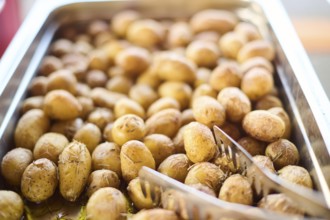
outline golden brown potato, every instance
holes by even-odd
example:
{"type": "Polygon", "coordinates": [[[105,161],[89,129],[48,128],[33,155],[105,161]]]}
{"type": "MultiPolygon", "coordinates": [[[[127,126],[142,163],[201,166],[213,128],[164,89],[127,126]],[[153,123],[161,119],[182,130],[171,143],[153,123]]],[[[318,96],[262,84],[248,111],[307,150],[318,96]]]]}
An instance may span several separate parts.
{"type": "Polygon", "coordinates": [[[76,119],[64,121],[58,121],[52,124],[50,131],[51,132],[59,133],[65,135],[70,141],[74,136],[75,134],[84,124],[83,120],[80,118],[76,118],[76,119]]]}
{"type": "Polygon", "coordinates": [[[283,179],[292,183],[297,184],[302,186],[307,187],[311,189],[313,188],[313,183],[310,175],[308,171],[304,168],[300,166],[290,165],[284,167],[278,171],[279,177],[283,179]]]}
{"type": "Polygon", "coordinates": [[[247,43],[240,49],[237,55],[237,61],[240,63],[242,63],[249,59],[253,57],[259,57],[257,56],[263,57],[268,60],[271,61],[274,59],[275,55],[275,50],[272,44],[269,42],[265,40],[255,40],[247,43]]]}
{"type": "Polygon", "coordinates": [[[219,41],[219,47],[221,51],[224,56],[232,59],[236,59],[237,55],[239,51],[244,45],[246,40],[245,40],[244,36],[242,36],[239,34],[235,32],[228,32],[221,37],[219,41]]]}
{"type": "Polygon", "coordinates": [[[60,57],[68,53],[70,53],[73,49],[73,44],[70,40],[62,38],[63,39],[58,39],[54,42],[51,45],[51,49],[50,47],[51,54],[56,55],[54,56],[60,57]]]}
{"type": "Polygon", "coordinates": [[[196,72],[196,79],[194,83],[194,87],[196,88],[203,84],[208,84],[211,74],[211,70],[206,68],[199,68],[196,72]]]}
{"type": "Polygon", "coordinates": [[[239,174],[234,174],[226,179],[223,184],[220,190],[219,197],[219,199],[230,202],[235,203],[237,203],[247,205],[252,205],[253,203],[253,193],[252,188],[246,177],[243,176],[239,174]]]}
{"type": "Polygon", "coordinates": [[[162,163],[168,156],[172,155],[175,151],[174,145],[171,139],[168,137],[164,135],[160,134],[152,134],[147,136],[143,139],[144,144],[145,144],[148,148],[152,154],[156,164],[157,168],[161,162],[162,163]]]}
{"type": "Polygon", "coordinates": [[[236,141],[241,137],[241,132],[240,130],[241,128],[239,124],[235,124],[230,122],[226,122],[221,126],[219,127],[228,135],[233,139],[236,141]]]}
{"type": "Polygon", "coordinates": [[[130,99],[123,98],[125,99],[122,99],[117,102],[116,103],[114,107],[114,113],[116,118],[118,118],[127,114],[134,114],[138,116],[143,119],[144,117],[145,119],[145,111],[143,107],[138,103],[130,99]]]}
{"type": "Polygon", "coordinates": [[[166,109],[175,109],[180,110],[180,106],[179,102],[175,99],[170,97],[164,97],[157,100],[149,106],[147,113],[147,117],[150,117],[160,111],[166,109]]]}
{"type": "Polygon", "coordinates": [[[208,41],[192,41],[188,46],[186,50],[186,57],[191,60],[200,67],[207,67],[212,68],[216,66],[217,65],[217,61],[220,55],[220,52],[216,44],[208,41]]]}
{"type": "Polygon", "coordinates": [[[22,106],[22,112],[23,114],[32,109],[41,109],[43,108],[43,104],[44,98],[43,96],[32,96],[34,97],[30,97],[24,100],[22,106]]]}
{"type": "Polygon", "coordinates": [[[248,41],[252,41],[261,39],[262,37],[257,28],[257,27],[250,23],[244,22],[239,22],[235,27],[234,31],[238,34],[245,38],[248,41]]]}
{"type": "Polygon", "coordinates": [[[185,182],[184,181],[188,173],[188,168],[190,167],[191,163],[188,158],[185,154],[179,153],[181,154],[174,154],[168,157],[160,164],[157,171],[181,182],[185,182]]]}
{"type": "Polygon", "coordinates": [[[88,122],[92,123],[99,127],[100,130],[102,131],[107,124],[114,121],[115,118],[113,113],[112,112],[112,111],[107,108],[97,108],[91,112],[88,116],[87,121],[88,122]]]}
{"type": "Polygon", "coordinates": [[[151,220],[155,219],[160,220],[179,220],[179,218],[174,211],[170,210],[168,210],[157,208],[153,208],[155,209],[143,210],[142,210],[133,216],[131,220],[151,220]]]}
{"type": "Polygon", "coordinates": [[[180,81],[188,83],[191,83],[195,81],[196,77],[196,66],[193,62],[181,55],[171,52],[165,52],[167,53],[163,53],[154,61],[154,65],[153,67],[155,72],[158,76],[160,79],[170,81],[180,81]]]}
{"type": "Polygon", "coordinates": [[[215,31],[221,34],[223,34],[229,31],[233,30],[238,21],[237,17],[231,12],[223,10],[212,9],[208,9],[196,13],[191,17],[190,23],[192,30],[197,33],[199,32],[208,31],[215,31]]]}
{"type": "Polygon", "coordinates": [[[53,162],[53,163],[57,164],[59,156],[63,150],[67,145],[69,142],[67,138],[62,134],[50,132],[46,133],[39,138],[35,146],[33,151],[33,155],[34,159],[46,158],[53,162]]]}
{"type": "Polygon", "coordinates": [[[94,88],[91,92],[90,96],[96,106],[110,108],[108,109],[113,109],[115,103],[121,99],[126,97],[125,95],[120,93],[108,91],[107,89],[101,88],[94,88]]]}
{"type": "Polygon", "coordinates": [[[209,96],[213,98],[216,98],[217,96],[217,92],[208,84],[201,84],[200,86],[196,87],[194,91],[193,90],[192,100],[193,100],[201,96],[209,96]]]}
{"type": "MultiPolygon", "coordinates": [[[[102,45],[100,48],[106,55],[106,57],[109,63],[113,64],[115,60],[115,58],[119,52],[126,48],[130,45],[127,41],[123,40],[112,40],[114,41],[110,41],[102,45]]],[[[116,70],[118,70],[117,67],[116,70]]]]}
{"type": "Polygon", "coordinates": [[[233,87],[228,87],[221,90],[217,97],[217,99],[220,103],[225,109],[226,111],[226,118],[232,122],[238,122],[242,121],[246,114],[250,112],[251,110],[251,103],[249,99],[239,88],[233,87]]]}
{"type": "Polygon", "coordinates": [[[277,170],[282,168],[288,165],[294,165],[298,164],[300,158],[299,157],[299,153],[297,148],[293,143],[288,140],[284,139],[280,139],[276,141],[269,144],[266,149],[265,154],[267,156],[273,161],[274,165],[277,170]]]}
{"type": "Polygon", "coordinates": [[[266,144],[263,142],[257,140],[251,137],[247,136],[240,138],[237,142],[250,154],[253,156],[258,155],[264,155],[266,147],[266,144]]]}
{"type": "Polygon", "coordinates": [[[54,56],[45,56],[43,59],[41,64],[39,68],[39,72],[44,76],[47,76],[52,73],[62,68],[63,66],[63,64],[60,59],[54,56]]]}
{"type": "Polygon", "coordinates": [[[100,170],[105,169],[114,171],[119,176],[117,177],[121,177],[121,173],[120,154],[120,148],[117,144],[110,142],[105,142],[100,144],[99,144],[95,149],[92,154],[92,166],[93,170],[100,170]]]}
{"type": "Polygon", "coordinates": [[[150,105],[159,98],[157,94],[150,86],[142,84],[137,84],[132,87],[131,88],[129,92],[129,97],[133,100],[140,104],[146,111],[150,105]]]}
{"type": "Polygon", "coordinates": [[[161,81],[159,77],[153,72],[152,68],[149,68],[149,69],[140,75],[137,79],[136,83],[139,84],[143,84],[149,86],[155,90],[156,90],[161,83],[161,81]]]}
{"type": "Polygon", "coordinates": [[[106,141],[111,142],[113,142],[112,132],[113,124],[115,123],[111,123],[107,124],[103,131],[103,137],[106,141]]]}
{"type": "Polygon", "coordinates": [[[117,36],[121,37],[125,37],[129,28],[129,27],[133,22],[137,20],[141,17],[139,13],[135,11],[131,10],[124,10],[114,15],[111,21],[111,27],[113,31],[117,36]]]}
{"type": "Polygon", "coordinates": [[[48,80],[47,87],[47,91],[58,90],[65,90],[71,93],[71,94],[75,94],[76,92],[76,88],[77,80],[75,76],[73,75],[72,71],[66,69],[62,69],[54,72],[49,75],[48,80]]]}
{"type": "Polygon", "coordinates": [[[4,155],[4,156],[1,163],[1,173],[4,178],[9,185],[16,186],[20,186],[21,182],[22,175],[27,166],[33,161],[33,155],[31,151],[31,150],[23,148],[15,148],[4,155]]]}
{"type": "Polygon", "coordinates": [[[64,120],[68,120],[76,118],[81,114],[82,108],[81,104],[78,101],[73,95],[68,92],[64,90],[55,90],[48,92],[44,100],[44,105],[43,109],[46,114],[51,118],[53,119],[64,120]]]}
{"type": "Polygon", "coordinates": [[[39,138],[40,137],[45,133],[46,133],[49,128],[49,124],[50,124],[49,120],[45,113],[42,110],[38,109],[32,109],[25,113],[19,120],[16,126],[14,135],[15,145],[16,147],[20,147],[27,148],[31,150],[34,148],[35,144],[39,138]]]}
{"type": "Polygon", "coordinates": [[[187,176],[185,180],[185,184],[195,184],[200,183],[205,185],[212,189],[217,193],[218,193],[222,184],[225,179],[225,175],[221,169],[217,166],[211,163],[207,162],[201,162],[203,163],[198,163],[189,168],[189,171],[187,176]]]}
{"type": "Polygon", "coordinates": [[[150,151],[145,145],[145,144],[139,141],[135,140],[132,140],[127,142],[122,146],[120,154],[121,166],[122,174],[123,178],[127,183],[138,176],[138,173],[140,169],[144,166],[146,166],[152,169],[155,169],[155,161],[150,151]]]}
{"type": "Polygon", "coordinates": [[[32,80],[29,86],[29,92],[31,95],[32,96],[44,96],[47,92],[48,77],[40,76],[33,79],[32,80]]]}
{"type": "Polygon", "coordinates": [[[58,165],[59,173],[59,189],[62,196],[67,200],[71,202],[75,202],[84,189],[88,179],[88,177],[91,171],[91,157],[86,145],[77,141],[73,141],[63,150],[59,157],[58,165]]]}
{"type": "Polygon", "coordinates": [[[218,150],[213,137],[212,131],[206,126],[198,122],[192,122],[186,126],[183,132],[184,148],[189,159],[194,163],[200,162],[207,161],[211,160],[216,154],[218,150]]]}
{"type": "Polygon", "coordinates": [[[146,134],[163,134],[171,138],[176,134],[180,127],[182,123],[181,112],[175,109],[165,109],[156,113],[146,120],[146,134]]]}
{"type": "Polygon", "coordinates": [[[70,53],[65,55],[61,58],[61,59],[63,63],[65,69],[66,69],[70,70],[79,81],[84,81],[86,76],[86,72],[88,68],[89,63],[88,61],[88,57],[84,55],[76,53],[70,53]]]}
{"type": "Polygon", "coordinates": [[[107,220],[112,219],[121,220],[126,219],[127,205],[127,201],[125,197],[122,192],[114,188],[110,187],[106,187],[100,189],[93,194],[89,199],[86,206],[86,215],[88,220],[107,220]]]}
{"type": "Polygon", "coordinates": [[[247,114],[244,118],[242,124],[244,131],[248,133],[249,135],[258,140],[268,142],[272,142],[277,140],[283,136],[285,129],[285,125],[282,119],[279,117],[267,111],[263,110],[254,110],[247,114]]]}
{"type": "Polygon", "coordinates": [[[185,22],[180,21],[171,25],[168,32],[167,39],[168,43],[171,48],[180,47],[184,47],[188,45],[192,39],[193,37],[189,24],[188,24],[185,22]]]}
{"type": "Polygon", "coordinates": [[[181,82],[174,82],[168,81],[170,82],[165,82],[162,84],[160,86],[158,90],[159,95],[162,97],[170,97],[176,99],[179,103],[182,110],[187,108],[189,105],[192,94],[192,90],[190,86],[188,84],[181,82]]]}
{"type": "Polygon", "coordinates": [[[145,49],[140,47],[130,47],[126,49],[125,49],[118,53],[118,54],[115,59],[115,62],[117,66],[121,67],[124,71],[126,75],[133,77],[137,76],[144,72],[149,66],[151,59],[149,52],[145,49]]]}
{"type": "Polygon", "coordinates": [[[253,68],[257,67],[266,69],[269,72],[273,74],[274,72],[274,68],[271,62],[263,57],[252,57],[243,62],[240,67],[243,74],[247,73],[247,72],[253,68]]]}
{"type": "Polygon", "coordinates": [[[133,22],[132,23],[128,28],[127,33],[127,39],[132,43],[142,47],[151,48],[155,47],[161,43],[164,39],[165,32],[163,26],[158,22],[154,20],[150,19],[146,19],[142,20],[138,20],[133,22]]]}
{"type": "Polygon", "coordinates": [[[77,97],[77,99],[78,101],[82,107],[82,110],[80,116],[81,117],[84,119],[94,110],[94,105],[93,101],[90,97],[81,96],[77,97]]]}
{"type": "Polygon", "coordinates": [[[28,166],[25,170],[22,176],[21,185],[21,190],[24,197],[29,200],[33,202],[41,202],[51,197],[54,193],[58,184],[58,173],[57,166],[51,161],[45,158],[42,158],[35,161],[28,166]]]}
{"type": "Polygon", "coordinates": [[[256,102],[255,107],[256,110],[267,110],[274,107],[283,107],[283,105],[281,101],[278,97],[271,95],[267,95],[263,97],[256,102]]]}
{"type": "Polygon", "coordinates": [[[94,49],[88,54],[89,62],[89,69],[93,69],[97,70],[106,71],[110,64],[110,62],[107,56],[107,52],[105,50],[99,49],[94,49]]]}
{"type": "Polygon", "coordinates": [[[117,76],[115,76],[110,79],[109,80],[106,85],[106,89],[110,91],[126,94],[128,94],[131,87],[132,87],[133,83],[131,79],[125,76],[119,75],[117,76]]]}
{"type": "Polygon", "coordinates": [[[215,99],[208,96],[202,96],[193,100],[192,108],[194,117],[198,122],[202,123],[210,128],[214,126],[215,125],[220,126],[224,124],[226,119],[226,112],[223,106],[215,99]]]}
{"type": "Polygon", "coordinates": [[[86,145],[86,146],[90,153],[92,153],[96,147],[102,140],[102,135],[101,131],[95,124],[91,123],[87,123],[81,127],[75,134],[73,138],[75,140],[81,142],[86,145]]]}
{"type": "Polygon", "coordinates": [[[239,87],[241,83],[242,75],[240,71],[239,67],[236,62],[228,62],[220,65],[213,70],[210,77],[209,82],[212,88],[216,90],[217,91],[219,91],[226,87],[239,87]]]}
{"type": "Polygon", "coordinates": [[[285,131],[282,137],[282,138],[287,139],[289,139],[291,135],[291,122],[289,117],[287,113],[283,108],[279,107],[275,107],[268,109],[269,112],[276,115],[282,119],[284,121],[285,125],[285,131]]]}
{"type": "Polygon", "coordinates": [[[114,123],[112,130],[112,135],[114,142],[121,146],[125,143],[130,140],[142,140],[146,133],[147,127],[144,123],[143,119],[136,115],[132,114],[127,114],[118,118],[114,123]]]}
{"type": "Polygon", "coordinates": [[[140,210],[143,209],[150,209],[155,207],[156,206],[153,202],[150,194],[148,192],[145,197],[145,195],[144,195],[141,187],[141,183],[139,177],[136,178],[130,181],[127,188],[128,194],[130,198],[133,202],[134,206],[140,210]]]}
{"type": "Polygon", "coordinates": [[[19,220],[22,218],[24,210],[24,205],[23,201],[20,196],[16,193],[12,191],[2,190],[0,190],[0,215],[0,219],[7,220],[19,220]]]}
{"type": "Polygon", "coordinates": [[[88,71],[86,75],[86,81],[87,85],[91,88],[100,87],[104,87],[106,85],[108,78],[104,71],[97,69],[93,69],[89,71],[88,71]]]}
{"type": "Polygon", "coordinates": [[[87,186],[87,193],[88,197],[91,197],[93,193],[94,193],[101,188],[108,187],[119,188],[120,183],[120,179],[119,179],[117,174],[114,172],[110,170],[96,170],[91,173],[88,179],[87,186]]]}

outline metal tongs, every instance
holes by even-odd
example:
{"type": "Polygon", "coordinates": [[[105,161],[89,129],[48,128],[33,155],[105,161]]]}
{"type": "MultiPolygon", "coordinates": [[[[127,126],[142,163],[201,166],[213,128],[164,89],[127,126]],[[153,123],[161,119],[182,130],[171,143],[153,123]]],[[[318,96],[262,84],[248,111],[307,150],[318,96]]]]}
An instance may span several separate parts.
{"type": "MultiPolygon", "coordinates": [[[[144,195],[151,198],[155,205],[162,204],[163,208],[176,211],[182,219],[218,219],[223,218],[246,219],[279,219],[283,220],[290,219],[308,219],[301,216],[295,216],[276,213],[264,209],[223,201],[199,191],[158,172],[144,166],[139,172],[139,176],[141,180],[141,187],[144,195]]],[[[251,155],[241,146],[215,125],[213,129],[217,145],[221,154],[225,154],[228,159],[232,161],[236,169],[248,173],[250,183],[254,186],[258,194],[267,195],[272,190],[284,193],[289,197],[302,209],[312,216],[329,218],[330,214],[330,210],[326,204],[323,196],[318,192],[302,187],[288,183],[254,163],[251,155]],[[249,173],[252,169],[254,173],[249,173]]]]}

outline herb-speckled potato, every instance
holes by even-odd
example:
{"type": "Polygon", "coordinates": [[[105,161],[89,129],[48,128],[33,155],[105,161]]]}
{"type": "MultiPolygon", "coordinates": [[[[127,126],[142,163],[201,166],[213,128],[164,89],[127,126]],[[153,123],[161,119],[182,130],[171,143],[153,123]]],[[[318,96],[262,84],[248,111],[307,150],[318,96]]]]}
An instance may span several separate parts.
{"type": "Polygon", "coordinates": [[[59,187],[61,195],[67,200],[72,202],[76,200],[80,195],[84,189],[88,179],[88,177],[91,171],[91,157],[86,145],[77,141],[73,141],[64,149],[60,155],[58,164],[59,172],[59,187]]]}
{"type": "Polygon", "coordinates": [[[57,166],[51,161],[45,158],[42,158],[35,161],[28,166],[25,170],[22,176],[21,185],[21,190],[24,197],[29,200],[33,202],[41,202],[51,197],[54,193],[58,184],[58,173],[57,166]]]}
{"type": "Polygon", "coordinates": [[[3,220],[20,220],[23,214],[24,210],[24,206],[23,201],[20,196],[16,193],[12,191],[2,190],[0,190],[0,219],[3,220]]]}
{"type": "Polygon", "coordinates": [[[127,142],[122,146],[120,154],[121,166],[122,174],[125,181],[128,182],[137,177],[138,175],[139,170],[144,166],[151,167],[149,168],[155,169],[155,161],[150,151],[145,145],[145,144],[139,141],[135,140],[132,140],[127,142]]]}
{"type": "Polygon", "coordinates": [[[90,153],[92,153],[97,145],[101,142],[102,138],[102,134],[99,128],[95,124],[91,123],[87,123],[81,127],[75,134],[73,138],[75,140],[81,142],[86,145],[86,146],[90,153]]]}
{"type": "Polygon", "coordinates": [[[49,119],[43,111],[39,109],[32,109],[24,114],[19,120],[16,126],[14,137],[16,147],[21,147],[26,148],[32,150],[34,147],[38,139],[45,133],[46,133],[49,128],[50,123],[49,119]]]}
{"type": "Polygon", "coordinates": [[[186,126],[183,132],[184,147],[187,155],[190,160],[194,163],[200,162],[207,161],[211,160],[216,154],[218,151],[212,132],[208,127],[198,122],[192,122],[186,126]]]}
{"type": "Polygon", "coordinates": [[[130,181],[127,188],[128,194],[130,198],[133,202],[135,207],[139,209],[139,210],[144,209],[150,209],[156,206],[154,205],[150,194],[148,192],[146,196],[144,195],[141,187],[141,183],[139,177],[136,178],[130,181]]]}
{"type": "Polygon", "coordinates": [[[111,170],[117,173],[118,176],[121,177],[121,173],[120,154],[120,148],[117,144],[109,142],[104,142],[96,147],[92,154],[92,164],[93,170],[97,170],[106,169],[111,170]]]}
{"type": "Polygon", "coordinates": [[[33,155],[31,151],[31,150],[23,148],[16,148],[5,154],[6,155],[2,158],[1,167],[1,173],[4,178],[9,185],[16,186],[20,186],[21,182],[22,175],[27,166],[33,161],[33,155]]]}
{"type": "Polygon", "coordinates": [[[88,197],[91,197],[92,194],[101,188],[107,187],[111,187],[116,188],[118,189],[120,184],[120,180],[117,174],[114,172],[110,170],[96,170],[91,173],[88,179],[87,186],[87,193],[88,197]]]}
{"type": "Polygon", "coordinates": [[[126,219],[127,206],[128,206],[126,199],[122,192],[114,188],[110,187],[106,187],[100,189],[94,193],[92,195],[89,199],[86,206],[86,214],[88,220],[110,220],[108,219],[121,220],[126,219]]]}
{"type": "Polygon", "coordinates": [[[181,182],[185,182],[184,181],[188,173],[188,168],[190,167],[191,163],[188,158],[185,154],[173,154],[165,159],[159,166],[157,171],[168,176],[181,182]]]}
{"type": "Polygon", "coordinates": [[[162,220],[179,220],[179,218],[174,211],[157,208],[153,209],[147,210],[143,210],[134,215],[131,219],[132,220],[155,220],[153,219],[162,220]]]}
{"type": "Polygon", "coordinates": [[[293,165],[289,165],[284,167],[278,171],[279,177],[283,179],[292,183],[296,184],[309,188],[313,189],[313,183],[311,177],[309,173],[305,168],[298,166],[293,165]]]}

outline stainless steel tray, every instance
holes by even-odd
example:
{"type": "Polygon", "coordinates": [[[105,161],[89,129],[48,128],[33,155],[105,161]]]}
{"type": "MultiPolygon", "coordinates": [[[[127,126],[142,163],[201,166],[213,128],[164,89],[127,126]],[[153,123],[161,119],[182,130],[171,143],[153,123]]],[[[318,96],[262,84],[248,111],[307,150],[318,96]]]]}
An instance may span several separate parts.
{"type": "MultiPolygon", "coordinates": [[[[0,65],[0,159],[13,146],[12,135],[19,115],[20,103],[25,98],[28,85],[35,74],[39,64],[56,32],[59,27],[65,24],[89,20],[95,18],[110,19],[114,13],[125,8],[131,8],[141,11],[146,17],[165,18],[186,17],[199,10],[207,8],[224,8],[235,11],[241,19],[248,20],[257,25],[264,36],[272,40],[276,46],[277,56],[275,61],[276,73],[275,79],[285,107],[293,120],[293,140],[300,150],[302,164],[310,171],[315,184],[315,188],[323,193],[329,206],[330,204],[330,115],[330,104],[306,54],[279,0],[194,0],[190,1],[180,0],[155,1],[149,0],[134,1],[70,0],[57,0],[47,1],[39,0],[34,6],[2,58],[0,65]]],[[[3,182],[0,178],[0,190],[3,186],[3,182]]]]}

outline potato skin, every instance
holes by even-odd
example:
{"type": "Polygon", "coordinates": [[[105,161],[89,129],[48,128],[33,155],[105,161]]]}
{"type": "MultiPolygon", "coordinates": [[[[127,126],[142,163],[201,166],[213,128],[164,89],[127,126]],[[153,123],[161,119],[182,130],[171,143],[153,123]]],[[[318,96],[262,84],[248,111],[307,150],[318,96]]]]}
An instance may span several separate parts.
{"type": "Polygon", "coordinates": [[[91,197],[91,195],[101,188],[107,187],[111,187],[116,188],[118,189],[120,184],[120,180],[117,174],[114,172],[110,170],[96,170],[91,173],[88,179],[87,186],[87,193],[88,197],[91,197]]]}
{"type": "Polygon", "coordinates": [[[129,184],[127,188],[128,194],[130,198],[133,202],[135,207],[139,209],[139,210],[144,209],[150,209],[156,206],[154,205],[150,194],[148,194],[145,197],[142,191],[141,184],[139,177],[137,177],[129,182],[129,184]]]}
{"type": "Polygon", "coordinates": [[[181,153],[182,154],[174,154],[168,157],[160,164],[157,171],[168,176],[181,182],[185,182],[184,181],[188,173],[188,168],[190,167],[191,163],[186,155],[181,153]]]}
{"type": "Polygon", "coordinates": [[[127,142],[122,146],[120,154],[121,165],[122,175],[125,181],[128,182],[137,177],[138,175],[139,170],[144,166],[151,167],[149,168],[155,169],[155,161],[150,151],[145,145],[145,144],[139,141],[135,140],[132,140],[127,142]]]}
{"type": "Polygon", "coordinates": [[[313,182],[309,173],[305,168],[298,166],[293,165],[289,165],[284,167],[278,171],[279,177],[283,179],[292,183],[296,184],[312,189],[313,187],[313,182]]]}
{"type": "Polygon", "coordinates": [[[180,106],[179,102],[175,99],[171,97],[164,97],[159,99],[149,106],[148,110],[147,111],[147,117],[151,117],[154,114],[162,110],[171,108],[175,109],[180,110],[180,106]]]}
{"type": "Polygon", "coordinates": [[[272,142],[277,140],[283,136],[285,129],[285,125],[282,119],[275,115],[267,111],[263,110],[254,110],[256,111],[252,111],[245,116],[243,120],[242,124],[244,131],[248,133],[249,135],[258,140],[268,142],[272,142]]]}
{"type": "Polygon", "coordinates": [[[266,144],[263,142],[257,140],[251,137],[247,136],[240,138],[237,142],[249,153],[253,156],[258,155],[264,155],[266,147],[266,144]]]}
{"type": "Polygon", "coordinates": [[[1,173],[7,183],[13,186],[20,186],[23,173],[26,168],[33,160],[33,155],[31,151],[31,150],[23,148],[16,148],[6,153],[2,160],[1,165],[1,173]]]}
{"type": "Polygon", "coordinates": [[[102,138],[102,134],[100,129],[95,124],[91,123],[87,123],[81,127],[76,133],[73,138],[75,140],[81,142],[85,144],[90,153],[92,153],[97,145],[101,142],[102,138]]]}
{"type": "Polygon", "coordinates": [[[16,193],[12,191],[2,190],[0,190],[0,219],[3,220],[20,220],[23,214],[24,210],[24,206],[23,201],[20,196],[16,193]]]}
{"type": "Polygon", "coordinates": [[[279,107],[274,107],[267,110],[269,111],[269,112],[276,115],[282,119],[284,121],[285,125],[285,131],[282,137],[282,138],[287,139],[289,139],[291,135],[291,131],[292,127],[290,118],[288,114],[283,108],[279,107]]]}
{"type": "Polygon", "coordinates": [[[145,111],[143,107],[138,103],[130,99],[128,99],[124,98],[124,99],[119,100],[115,105],[114,109],[115,117],[118,118],[126,114],[134,114],[138,116],[143,119],[144,117],[145,119],[145,111]]]}
{"type": "Polygon", "coordinates": [[[58,164],[59,172],[59,187],[61,195],[67,200],[72,202],[76,200],[80,195],[84,189],[88,179],[88,177],[91,171],[91,157],[86,145],[77,141],[73,141],[64,149],[60,155],[58,164]]]}
{"type": "Polygon", "coordinates": [[[243,46],[240,50],[237,55],[237,58],[238,62],[242,63],[247,60],[253,57],[263,57],[268,60],[271,61],[274,59],[275,55],[275,50],[273,46],[271,43],[265,40],[257,40],[249,42],[243,46]]]}
{"type": "Polygon", "coordinates": [[[42,158],[35,161],[28,166],[25,170],[22,176],[21,185],[21,190],[24,197],[33,202],[41,202],[51,197],[54,193],[58,184],[58,170],[56,164],[46,158],[42,158]]]}
{"type": "Polygon", "coordinates": [[[16,147],[21,147],[26,148],[31,150],[34,148],[35,144],[39,138],[40,137],[49,129],[49,125],[50,125],[49,119],[43,111],[39,109],[32,109],[24,114],[19,120],[15,130],[14,137],[16,147]]]}
{"type": "Polygon", "coordinates": [[[181,110],[183,110],[187,108],[189,106],[191,97],[192,95],[192,91],[191,87],[187,84],[183,82],[174,82],[168,81],[170,82],[165,82],[159,86],[158,92],[161,97],[169,97],[173,98],[177,100],[180,106],[181,110]]]}
{"type": "Polygon", "coordinates": [[[110,187],[106,187],[98,190],[90,197],[86,206],[87,218],[89,220],[107,220],[111,219],[116,220],[126,219],[125,214],[127,211],[127,202],[125,197],[122,192],[114,188],[110,187]]]}
{"type": "Polygon", "coordinates": [[[179,220],[179,219],[175,213],[174,211],[157,208],[153,209],[147,210],[143,210],[134,215],[131,220],[155,220],[153,219],[162,220],[179,220]]]}
{"type": "Polygon", "coordinates": [[[187,155],[190,160],[194,163],[202,162],[211,160],[215,155],[218,151],[213,135],[210,129],[206,126],[198,122],[192,122],[186,126],[183,132],[184,147],[187,155]]]}

